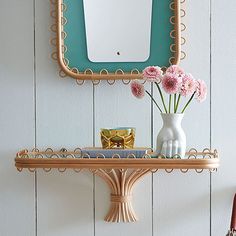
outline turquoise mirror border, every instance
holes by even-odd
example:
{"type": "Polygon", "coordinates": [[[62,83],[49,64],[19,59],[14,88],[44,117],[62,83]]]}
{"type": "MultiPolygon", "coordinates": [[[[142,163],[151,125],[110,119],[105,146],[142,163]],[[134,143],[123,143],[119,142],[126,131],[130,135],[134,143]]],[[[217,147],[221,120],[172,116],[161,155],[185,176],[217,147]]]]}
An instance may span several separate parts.
{"type": "Polygon", "coordinates": [[[141,77],[140,71],[148,65],[158,65],[163,67],[167,67],[171,64],[178,64],[180,57],[180,31],[180,0],[153,0],[152,36],[151,37],[151,54],[149,59],[143,63],[94,63],[89,61],[87,55],[84,24],[83,5],[83,0],[60,0],[51,2],[57,7],[56,11],[52,11],[52,16],[56,18],[56,24],[52,25],[52,30],[57,32],[57,38],[53,41],[57,48],[57,52],[53,55],[54,59],[57,59],[61,67],[61,76],[69,76],[76,79],[87,80],[100,80],[104,79],[108,80],[125,79],[133,79],[141,77]],[[83,9],[80,11],[77,9],[83,9]]]}

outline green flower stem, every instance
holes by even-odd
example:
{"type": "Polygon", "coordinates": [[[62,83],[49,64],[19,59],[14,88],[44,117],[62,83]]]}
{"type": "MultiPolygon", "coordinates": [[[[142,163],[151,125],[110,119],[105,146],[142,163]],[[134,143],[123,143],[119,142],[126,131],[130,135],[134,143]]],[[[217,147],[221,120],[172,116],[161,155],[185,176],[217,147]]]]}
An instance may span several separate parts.
{"type": "Polygon", "coordinates": [[[149,95],[151,99],[157,107],[162,114],[162,110],[161,109],[155,100],[150,93],[146,90],[144,91],[149,95]]]}
{"type": "Polygon", "coordinates": [[[192,100],[196,92],[195,91],[192,95],[183,109],[181,113],[185,113],[184,112],[192,100]]]}
{"type": "Polygon", "coordinates": [[[165,112],[168,113],[167,110],[164,99],[163,95],[161,91],[160,87],[156,81],[155,83],[157,87],[162,101],[165,112]]]}
{"type": "Polygon", "coordinates": [[[181,96],[180,94],[179,94],[175,108],[174,112],[177,113],[178,108],[181,96]]]}
{"type": "Polygon", "coordinates": [[[169,113],[171,113],[171,103],[172,97],[170,93],[169,98],[169,113]]]}
{"type": "Polygon", "coordinates": [[[176,110],[176,94],[174,94],[174,113],[176,113],[175,108],[176,110]]]}

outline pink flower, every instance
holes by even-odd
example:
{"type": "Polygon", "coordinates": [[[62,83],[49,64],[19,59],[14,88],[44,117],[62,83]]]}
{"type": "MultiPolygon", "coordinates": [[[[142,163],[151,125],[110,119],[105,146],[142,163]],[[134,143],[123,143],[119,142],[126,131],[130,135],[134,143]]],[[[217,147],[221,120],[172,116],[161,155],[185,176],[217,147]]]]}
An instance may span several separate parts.
{"type": "Polygon", "coordinates": [[[143,71],[143,79],[144,79],[150,82],[157,82],[159,83],[163,74],[163,73],[160,67],[156,66],[148,66],[150,67],[146,67],[143,71]]]}
{"type": "Polygon", "coordinates": [[[182,96],[186,96],[191,95],[196,91],[196,87],[197,85],[196,81],[191,74],[184,74],[182,77],[182,84],[180,89],[180,93],[182,96]]]}
{"type": "Polygon", "coordinates": [[[182,78],[180,77],[176,74],[166,73],[163,77],[162,82],[162,86],[166,93],[171,94],[177,94],[175,93],[179,92],[180,86],[181,86],[182,78]]]}
{"type": "Polygon", "coordinates": [[[133,95],[137,98],[143,98],[145,94],[145,92],[144,85],[139,82],[135,80],[136,81],[132,81],[131,84],[131,90],[133,95]]]}
{"type": "Polygon", "coordinates": [[[173,65],[169,67],[168,67],[166,71],[166,73],[176,74],[180,76],[182,76],[184,74],[184,70],[178,66],[177,65],[173,65]]]}
{"type": "Polygon", "coordinates": [[[202,80],[197,80],[196,83],[196,92],[195,96],[196,98],[199,102],[203,102],[206,98],[207,92],[207,88],[206,83],[202,80]]]}

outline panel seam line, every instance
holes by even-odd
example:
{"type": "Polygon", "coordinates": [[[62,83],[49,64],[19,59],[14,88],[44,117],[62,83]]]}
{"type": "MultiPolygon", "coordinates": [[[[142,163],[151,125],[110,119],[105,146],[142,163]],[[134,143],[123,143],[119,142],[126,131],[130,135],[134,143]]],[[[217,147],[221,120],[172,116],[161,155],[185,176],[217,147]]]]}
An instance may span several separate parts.
{"type": "MultiPolygon", "coordinates": [[[[34,107],[34,148],[38,147],[37,146],[37,115],[36,108],[37,104],[36,99],[36,59],[36,0],[33,0],[33,89],[34,107]]],[[[37,200],[38,196],[37,187],[37,171],[35,171],[34,178],[34,195],[35,219],[35,236],[39,235],[38,234],[38,204],[37,200]]]]}

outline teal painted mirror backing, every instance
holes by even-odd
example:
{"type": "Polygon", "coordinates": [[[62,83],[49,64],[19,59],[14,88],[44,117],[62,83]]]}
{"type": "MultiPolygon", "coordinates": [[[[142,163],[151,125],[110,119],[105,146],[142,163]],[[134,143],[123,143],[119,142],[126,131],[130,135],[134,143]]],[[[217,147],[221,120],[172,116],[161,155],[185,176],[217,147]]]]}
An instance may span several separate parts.
{"type": "Polygon", "coordinates": [[[111,72],[115,72],[118,68],[128,73],[134,69],[141,71],[147,66],[150,65],[169,66],[171,58],[175,57],[174,53],[170,49],[171,45],[175,43],[175,39],[170,36],[170,32],[175,28],[174,24],[171,24],[170,19],[175,14],[174,10],[170,9],[170,5],[174,0],[153,0],[152,13],[151,45],[150,56],[146,62],[116,62],[96,63],[89,61],[87,54],[86,40],[84,19],[83,0],[62,0],[66,7],[66,11],[63,12],[63,16],[66,18],[67,22],[63,27],[63,31],[66,32],[66,37],[64,40],[64,44],[68,50],[64,54],[64,58],[68,59],[69,64],[68,65],[69,68],[78,68],[79,71],[84,71],[89,68],[94,72],[99,73],[103,68],[111,72]]]}

